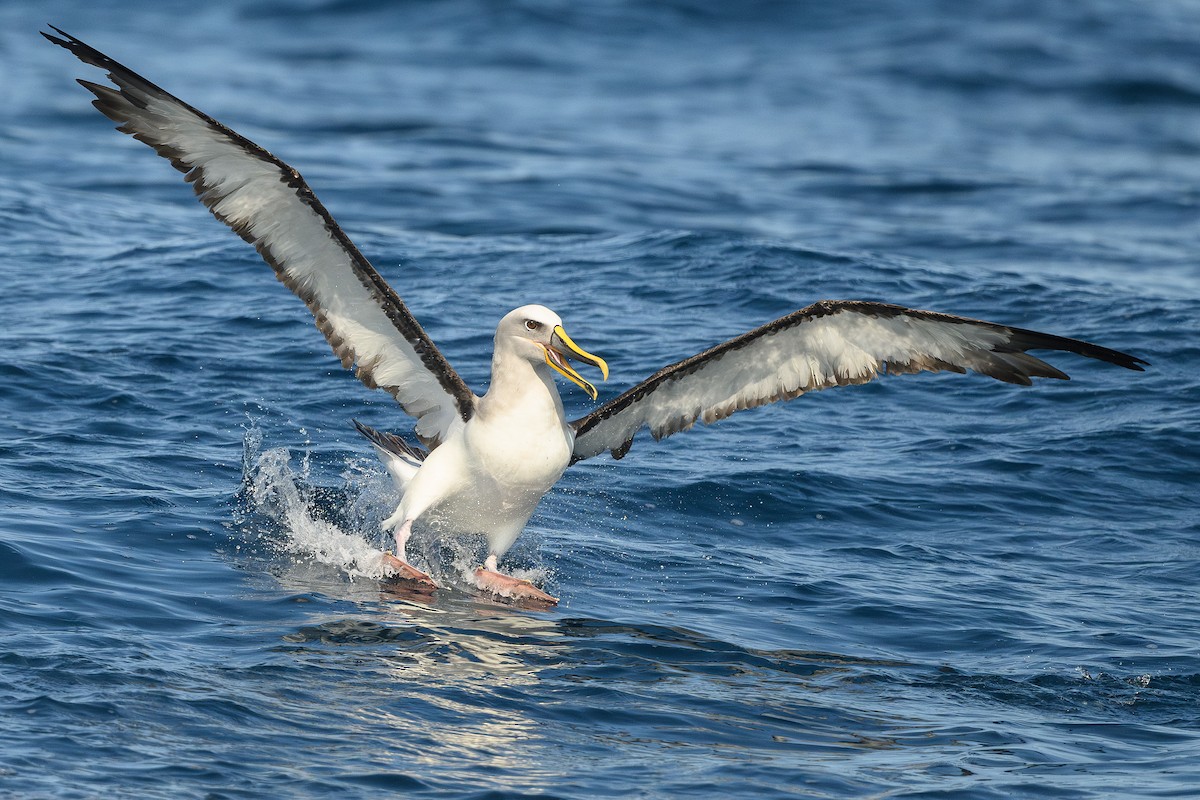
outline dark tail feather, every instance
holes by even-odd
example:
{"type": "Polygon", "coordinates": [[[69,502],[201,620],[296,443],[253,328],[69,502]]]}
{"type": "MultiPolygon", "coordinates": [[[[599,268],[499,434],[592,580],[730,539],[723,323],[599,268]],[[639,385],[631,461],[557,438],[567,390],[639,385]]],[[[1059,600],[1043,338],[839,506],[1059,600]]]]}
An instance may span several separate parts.
{"type": "Polygon", "coordinates": [[[378,431],[354,419],[352,421],[358,431],[373,444],[389,453],[418,462],[423,461],[429,453],[425,450],[410,444],[400,437],[394,434],[378,431]]]}

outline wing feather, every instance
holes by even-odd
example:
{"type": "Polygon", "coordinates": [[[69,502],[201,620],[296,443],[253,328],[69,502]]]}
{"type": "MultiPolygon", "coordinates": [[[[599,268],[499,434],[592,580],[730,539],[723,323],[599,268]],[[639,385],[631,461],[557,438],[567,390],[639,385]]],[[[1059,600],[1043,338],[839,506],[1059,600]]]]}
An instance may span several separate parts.
{"type": "Polygon", "coordinates": [[[1029,385],[1033,377],[1069,379],[1065,373],[1024,351],[1032,348],[1070,352],[1140,371],[1144,360],[1086,342],[972,319],[880,303],[857,301],[821,301],[664,369],[572,424],[575,431],[574,460],[582,460],[609,450],[616,459],[627,453],[637,432],[646,427],[656,440],[692,427],[698,420],[709,424],[739,411],[833,387],[865,383],[884,374],[948,371],[962,373],[971,370],[1008,383],[1029,385]]]}
{"type": "Polygon", "coordinates": [[[76,38],[54,27],[60,37],[43,33],[48,40],[67,49],[84,62],[105,70],[116,88],[82,80],[78,82],[95,95],[94,106],[118,124],[118,129],[149,145],[186,175],[202,203],[218,218],[255,247],[283,283],[306,303],[336,356],[369,387],[386,389],[417,422],[417,434],[429,447],[439,444],[453,427],[471,418],[477,400],[396,294],[347,237],[298,172],[262,148],[76,38]]]}

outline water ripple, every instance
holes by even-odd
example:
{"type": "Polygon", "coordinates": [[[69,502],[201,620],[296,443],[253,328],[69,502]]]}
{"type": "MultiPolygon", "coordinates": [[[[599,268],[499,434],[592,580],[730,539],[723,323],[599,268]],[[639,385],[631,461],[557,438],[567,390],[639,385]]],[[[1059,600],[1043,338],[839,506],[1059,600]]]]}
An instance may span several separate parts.
{"type": "MultiPolygon", "coordinates": [[[[494,320],[525,301],[550,304],[613,369],[601,399],[612,398],[658,368],[823,297],[880,299],[1088,338],[1150,360],[1141,375],[1052,355],[1073,379],[1022,389],[964,376],[906,376],[809,396],[573,468],[543,503],[510,562],[564,598],[555,611],[527,612],[474,597],[456,576],[473,552],[427,543],[420,554],[449,579],[447,590],[422,598],[380,581],[381,523],[397,502],[392,484],[348,419],[403,431],[396,404],[339,369],[305,311],[245,244],[210,220],[172,169],[109,128],[70,79],[88,71],[37,37],[36,3],[0,5],[0,59],[12,60],[0,136],[0,236],[5,248],[5,322],[0,327],[0,794],[17,797],[476,797],[1190,797],[1197,782],[1197,480],[1200,288],[1196,185],[1200,185],[1200,19],[1187,4],[981,2],[781,3],[643,2],[390,4],[368,1],[138,5],[116,16],[67,0],[52,19],[293,162],[471,385],[486,386],[494,320]]],[[[593,404],[565,386],[568,414],[583,415],[593,404]]]]}

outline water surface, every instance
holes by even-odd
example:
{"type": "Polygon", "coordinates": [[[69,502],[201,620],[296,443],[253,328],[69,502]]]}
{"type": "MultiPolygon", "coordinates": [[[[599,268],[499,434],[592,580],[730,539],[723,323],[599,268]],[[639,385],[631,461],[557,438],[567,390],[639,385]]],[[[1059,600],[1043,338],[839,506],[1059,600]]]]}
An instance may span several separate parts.
{"type": "MultiPolygon", "coordinates": [[[[6,262],[0,368],[0,794],[17,797],[879,797],[1195,797],[1200,778],[1198,425],[1200,194],[1200,15],[1191,5],[1148,1],[809,4],[672,2],[164,3],[120,12],[70,0],[48,11],[0,7],[0,237],[6,262]],[[1144,375],[1059,356],[1072,381],[1019,389],[972,376],[910,376],[805,397],[657,443],[639,440],[624,462],[596,459],[573,468],[541,507],[511,558],[563,600],[554,612],[525,612],[450,591],[425,604],[381,586],[371,557],[396,496],[351,417],[394,431],[408,427],[394,401],[342,372],[304,310],[247,246],[207,216],[167,164],[111,129],[71,78],[99,76],[35,35],[46,21],[64,27],[293,163],[477,391],[485,389],[494,321],[521,303],[543,302],[613,368],[602,401],[670,362],[821,298],[871,298],[1078,336],[1149,359],[1144,375]]],[[[581,416],[592,404],[564,384],[569,413],[581,416]]]]}

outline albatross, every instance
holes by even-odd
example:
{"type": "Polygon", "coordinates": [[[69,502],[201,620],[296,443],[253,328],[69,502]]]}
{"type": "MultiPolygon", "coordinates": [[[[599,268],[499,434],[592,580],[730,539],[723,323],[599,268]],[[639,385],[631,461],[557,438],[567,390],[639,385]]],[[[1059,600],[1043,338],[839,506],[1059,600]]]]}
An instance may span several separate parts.
{"type": "Polygon", "coordinates": [[[606,453],[622,459],[642,429],[657,440],[737,412],[828,388],[864,383],[885,375],[927,371],[974,372],[1008,383],[1030,385],[1033,378],[1069,379],[1066,374],[1026,351],[1063,351],[1142,372],[1146,360],[1080,340],[980,320],[872,301],[822,300],[664,368],[579,419],[567,421],[555,378],[562,375],[597,401],[598,391],[570,362],[593,367],[607,380],[608,364],[573,341],[559,316],[542,305],[522,305],[503,317],[496,328],[489,389],[478,397],[453,369],[395,291],[358,250],[297,171],[261,147],[80,40],[53,26],[45,38],[106,73],[112,86],[78,80],[94,97],[93,106],[182,171],[210,212],[256,248],[281,281],[305,302],[337,358],[368,387],[386,390],[415,421],[414,434],[422,446],[354,422],[372,444],[400,490],[402,500],[383,526],[394,533],[395,554],[382,554],[392,574],[431,592],[438,584],[407,560],[406,546],[415,527],[486,537],[488,555],[469,577],[481,591],[516,601],[550,606],[558,601],[529,582],[500,572],[498,561],[516,541],[538,504],[571,464],[606,453]]]}

